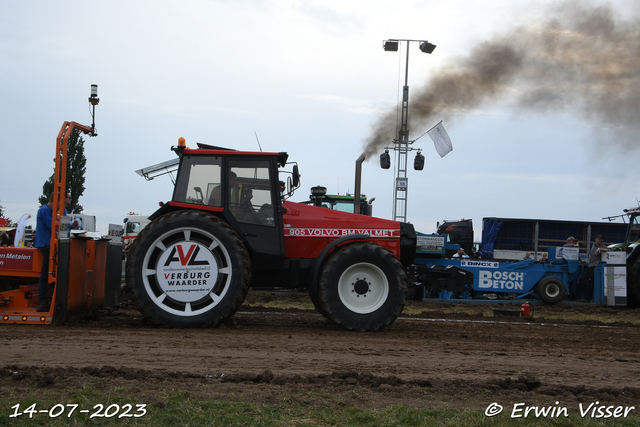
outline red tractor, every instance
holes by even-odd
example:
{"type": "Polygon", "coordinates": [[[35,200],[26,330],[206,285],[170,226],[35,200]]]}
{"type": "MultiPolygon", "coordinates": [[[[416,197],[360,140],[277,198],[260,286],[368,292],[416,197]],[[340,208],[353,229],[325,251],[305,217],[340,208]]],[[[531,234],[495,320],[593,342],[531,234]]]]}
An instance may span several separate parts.
{"type": "MultiPolygon", "coordinates": [[[[408,278],[404,268],[414,263],[416,236],[413,225],[285,201],[300,184],[297,164],[291,172],[278,171],[287,164],[287,153],[245,152],[198,144],[198,149],[186,148],[182,137],[178,147],[172,147],[180,159],[172,200],[149,217],[151,221],[139,234],[130,250],[126,266],[126,280],[139,310],[153,323],[171,327],[196,327],[213,326],[230,317],[238,310],[250,288],[273,287],[308,290],[315,307],[326,317],[348,330],[375,331],[391,324],[403,310],[408,290],[408,278]],[[289,174],[286,186],[280,179],[280,173],[289,174]]],[[[471,283],[465,274],[459,280],[471,283]]]]}

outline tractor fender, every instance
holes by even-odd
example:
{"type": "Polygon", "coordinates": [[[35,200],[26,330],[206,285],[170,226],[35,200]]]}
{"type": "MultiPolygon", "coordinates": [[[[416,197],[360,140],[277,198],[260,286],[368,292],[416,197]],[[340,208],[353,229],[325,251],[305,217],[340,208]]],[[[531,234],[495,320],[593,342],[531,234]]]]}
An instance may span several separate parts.
{"type": "Polygon", "coordinates": [[[169,203],[163,203],[161,207],[158,209],[152,214],[147,218],[151,221],[161,216],[174,210],[178,210],[176,208],[169,205],[169,203]]]}
{"type": "Polygon", "coordinates": [[[193,210],[195,209],[209,213],[219,216],[223,211],[223,209],[219,207],[212,207],[201,205],[196,205],[179,202],[166,202],[168,203],[163,203],[161,207],[148,217],[149,220],[152,221],[159,217],[164,215],[168,213],[180,210],[193,210]]]}
{"type": "Polygon", "coordinates": [[[314,261],[311,291],[313,293],[317,292],[318,288],[318,279],[322,265],[324,260],[331,251],[336,247],[341,244],[348,241],[355,240],[367,240],[371,237],[367,234],[351,234],[339,238],[335,240],[330,243],[325,247],[314,261]]]}

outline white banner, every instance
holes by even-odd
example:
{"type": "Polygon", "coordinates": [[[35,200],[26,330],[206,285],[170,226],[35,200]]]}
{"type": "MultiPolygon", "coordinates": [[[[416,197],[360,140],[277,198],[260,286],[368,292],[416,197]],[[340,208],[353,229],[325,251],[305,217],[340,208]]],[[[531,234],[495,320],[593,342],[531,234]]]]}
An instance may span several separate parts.
{"type": "Polygon", "coordinates": [[[441,121],[440,123],[439,123],[426,133],[431,137],[434,142],[435,147],[437,151],[441,158],[453,150],[451,141],[441,121]]]}
{"type": "Polygon", "coordinates": [[[24,247],[24,230],[28,221],[32,216],[29,214],[24,214],[19,221],[16,231],[14,242],[14,247],[24,247]]]}

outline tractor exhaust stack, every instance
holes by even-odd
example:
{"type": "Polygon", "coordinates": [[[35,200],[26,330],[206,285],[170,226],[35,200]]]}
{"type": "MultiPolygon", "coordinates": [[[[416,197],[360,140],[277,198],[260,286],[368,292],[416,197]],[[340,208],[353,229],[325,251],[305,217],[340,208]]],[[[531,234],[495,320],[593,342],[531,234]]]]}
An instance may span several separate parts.
{"type": "Polygon", "coordinates": [[[355,180],[354,209],[354,213],[360,214],[361,184],[361,174],[362,164],[366,157],[365,153],[363,152],[356,161],[355,180]]]}

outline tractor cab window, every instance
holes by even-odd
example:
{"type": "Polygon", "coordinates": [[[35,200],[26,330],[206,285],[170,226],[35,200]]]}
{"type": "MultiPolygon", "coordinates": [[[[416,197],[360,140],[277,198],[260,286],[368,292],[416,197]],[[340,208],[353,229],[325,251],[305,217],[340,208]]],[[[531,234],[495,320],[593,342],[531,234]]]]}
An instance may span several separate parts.
{"type": "Polygon", "coordinates": [[[230,165],[230,182],[236,182],[229,190],[229,209],[236,220],[241,223],[255,224],[275,227],[275,215],[272,190],[273,189],[270,165],[268,161],[232,161],[230,165]]]}
{"type": "Polygon", "coordinates": [[[183,156],[182,163],[174,191],[173,200],[176,201],[197,204],[204,204],[212,206],[221,206],[221,200],[219,196],[215,197],[216,191],[219,195],[221,182],[221,158],[209,156],[183,156]]]}

